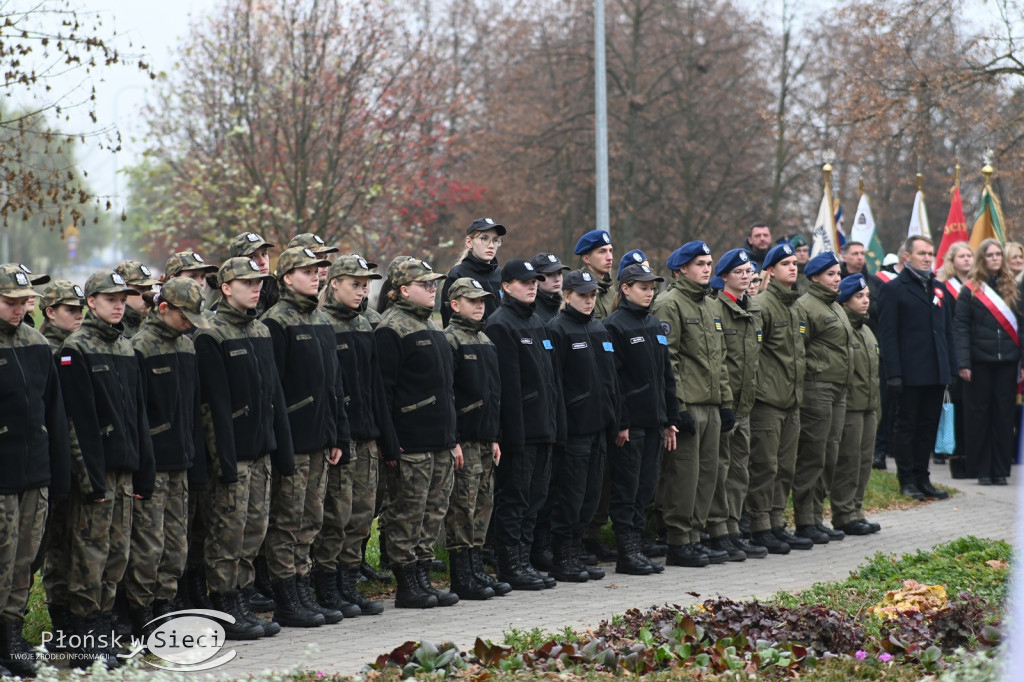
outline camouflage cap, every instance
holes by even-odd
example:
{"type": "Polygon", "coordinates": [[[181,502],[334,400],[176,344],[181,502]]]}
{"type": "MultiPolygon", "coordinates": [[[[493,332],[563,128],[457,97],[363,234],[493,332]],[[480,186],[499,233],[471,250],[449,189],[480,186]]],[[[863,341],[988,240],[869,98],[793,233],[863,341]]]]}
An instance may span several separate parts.
{"type": "Polygon", "coordinates": [[[167,261],[164,272],[167,280],[174,278],[183,272],[190,271],[196,271],[215,272],[218,270],[217,266],[206,262],[200,255],[190,251],[184,251],[173,254],[167,261]]]}
{"type": "Polygon", "coordinates": [[[313,266],[322,267],[329,267],[330,261],[319,257],[311,249],[300,247],[287,248],[282,252],[278,259],[276,271],[276,276],[280,278],[286,274],[298,268],[313,266]]]}
{"type": "Polygon", "coordinates": [[[28,276],[30,283],[34,286],[42,285],[51,281],[50,275],[33,275],[32,271],[24,264],[18,264],[18,267],[28,276]]]}
{"type": "Polygon", "coordinates": [[[348,254],[337,258],[331,265],[328,274],[328,280],[343,276],[367,277],[371,279],[382,279],[382,275],[376,273],[368,262],[360,256],[356,254],[348,254]]]}
{"type": "Polygon", "coordinates": [[[139,261],[135,260],[125,260],[114,269],[124,280],[127,284],[135,286],[152,286],[160,283],[154,278],[151,269],[139,261]]]}
{"type": "Polygon", "coordinates": [[[250,258],[242,257],[235,257],[229,259],[223,263],[218,271],[218,283],[223,284],[237,279],[248,280],[269,280],[274,279],[273,275],[262,273],[257,263],[250,258]]]}
{"type": "Polygon", "coordinates": [[[410,260],[415,260],[410,256],[396,256],[388,266],[386,273],[386,278],[393,281],[397,272],[399,265],[410,260]]]}
{"type": "Polygon", "coordinates": [[[456,279],[449,290],[449,300],[453,300],[457,298],[465,298],[476,299],[494,295],[484,289],[478,280],[467,277],[456,279]]]}
{"type": "Polygon", "coordinates": [[[315,254],[320,255],[331,253],[339,253],[340,249],[335,246],[328,246],[320,236],[310,233],[303,233],[297,235],[290,240],[286,248],[302,247],[311,249],[315,254]]]}
{"type": "MultiPolygon", "coordinates": [[[[434,271],[428,263],[414,258],[409,258],[398,263],[392,262],[394,272],[391,275],[392,286],[395,288],[414,282],[422,282],[433,281],[439,279],[443,279],[446,275],[434,271]]],[[[388,271],[392,270],[391,266],[388,271]]]]}
{"type": "Polygon", "coordinates": [[[12,298],[18,298],[34,296],[41,296],[40,292],[31,289],[32,281],[21,265],[15,264],[5,264],[0,266],[0,295],[12,298]]]}
{"type": "Polygon", "coordinates": [[[171,279],[162,286],[157,301],[166,302],[180,310],[185,317],[197,328],[208,328],[208,323],[202,314],[204,307],[204,299],[202,287],[199,283],[189,278],[176,277],[171,279]]]}
{"type": "Polygon", "coordinates": [[[259,234],[252,232],[245,232],[234,237],[231,241],[229,247],[229,253],[231,257],[249,256],[262,247],[274,248],[276,245],[265,241],[259,234]]]}
{"type": "Polygon", "coordinates": [[[142,295],[138,291],[127,285],[125,278],[119,273],[113,270],[104,269],[96,272],[87,279],[84,289],[86,297],[101,293],[105,294],[126,293],[130,295],[142,295]]]}
{"type": "Polygon", "coordinates": [[[61,305],[80,307],[85,305],[85,294],[82,287],[69,280],[58,279],[53,281],[42,290],[42,295],[38,306],[44,310],[48,307],[54,307],[61,305]]]}

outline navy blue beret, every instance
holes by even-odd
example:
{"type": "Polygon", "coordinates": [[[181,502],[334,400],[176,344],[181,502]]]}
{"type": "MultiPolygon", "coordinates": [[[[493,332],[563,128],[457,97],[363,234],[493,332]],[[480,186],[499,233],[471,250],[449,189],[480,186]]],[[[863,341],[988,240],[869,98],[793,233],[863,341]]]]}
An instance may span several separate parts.
{"type": "Polygon", "coordinates": [[[787,241],[774,247],[767,253],[763,262],[763,268],[772,267],[782,260],[795,255],[794,247],[787,241]]]}
{"type": "Polygon", "coordinates": [[[720,276],[716,276],[711,278],[708,284],[709,288],[719,291],[723,291],[725,288],[725,282],[720,276]]]}
{"type": "Polygon", "coordinates": [[[750,263],[750,258],[748,252],[744,249],[732,249],[724,254],[716,265],[715,272],[715,276],[720,276],[731,271],[736,268],[750,263]]]}
{"type": "Polygon", "coordinates": [[[622,272],[624,268],[630,265],[640,264],[648,259],[642,250],[638,249],[634,249],[625,253],[621,259],[618,269],[616,279],[621,279],[622,272]]]}
{"type": "Polygon", "coordinates": [[[839,287],[839,292],[836,300],[841,303],[846,301],[859,291],[868,288],[868,284],[865,278],[862,274],[859,273],[845,277],[841,281],[839,287]]]}
{"type": "Polygon", "coordinates": [[[711,250],[708,244],[703,241],[698,240],[686,243],[671,254],[667,261],[667,267],[671,270],[677,271],[698,256],[711,254],[711,250]]]}
{"type": "Polygon", "coordinates": [[[593,230],[586,233],[580,238],[575,247],[574,252],[577,255],[582,255],[594,249],[611,243],[610,235],[605,230],[593,230]]]}
{"type": "Polygon", "coordinates": [[[806,264],[804,272],[809,277],[820,273],[836,265],[839,265],[839,261],[836,255],[831,251],[825,251],[811,258],[806,264]]]}

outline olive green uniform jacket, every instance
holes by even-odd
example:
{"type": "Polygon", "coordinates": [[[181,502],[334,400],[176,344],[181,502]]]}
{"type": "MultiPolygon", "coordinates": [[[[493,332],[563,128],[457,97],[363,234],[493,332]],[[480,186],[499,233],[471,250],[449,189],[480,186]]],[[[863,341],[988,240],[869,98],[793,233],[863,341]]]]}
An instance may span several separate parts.
{"type": "Polygon", "coordinates": [[[754,298],[754,303],[761,309],[762,329],[762,341],[758,367],[756,399],[782,410],[790,410],[800,405],[803,398],[803,386],[806,367],[802,315],[802,310],[795,305],[799,295],[796,291],[785,287],[773,279],[766,290],[754,298]]]}

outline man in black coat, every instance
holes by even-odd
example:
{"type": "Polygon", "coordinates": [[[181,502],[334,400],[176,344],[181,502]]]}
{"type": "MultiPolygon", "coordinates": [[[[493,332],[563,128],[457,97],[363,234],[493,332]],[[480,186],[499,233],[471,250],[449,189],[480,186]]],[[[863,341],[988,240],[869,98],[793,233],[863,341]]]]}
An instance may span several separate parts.
{"type": "Polygon", "coordinates": [[[927,498],[944,499],[949,495],[932,487],[929,477],[929,455],[935,441],[945,387],[951,384],[956,371],[952,333],[952,306],[942,284],[933,278],[934,244],[929,238],[914,235],[905,243],[907,258],[905,267],[895,279],[881,287],[879,335],[882,356],[886,359],[886,386],[895,403],[895,417],[890,453],[895,456],[902,494],[920,500],[927,498]]]}

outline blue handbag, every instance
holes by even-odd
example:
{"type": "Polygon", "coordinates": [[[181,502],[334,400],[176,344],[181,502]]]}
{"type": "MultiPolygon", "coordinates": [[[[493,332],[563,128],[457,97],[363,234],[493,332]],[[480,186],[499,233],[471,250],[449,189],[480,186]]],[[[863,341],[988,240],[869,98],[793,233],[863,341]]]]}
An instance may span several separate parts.
{"type": "Polygon", "coordinates": [[[953,455],[956,448],[955,425],[955,406],[950,402],[950,398],[948,390],[945,393],[936,438],[934,449],[934,454],[949,455],[953,455]]]}

